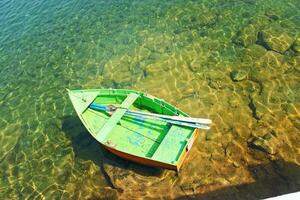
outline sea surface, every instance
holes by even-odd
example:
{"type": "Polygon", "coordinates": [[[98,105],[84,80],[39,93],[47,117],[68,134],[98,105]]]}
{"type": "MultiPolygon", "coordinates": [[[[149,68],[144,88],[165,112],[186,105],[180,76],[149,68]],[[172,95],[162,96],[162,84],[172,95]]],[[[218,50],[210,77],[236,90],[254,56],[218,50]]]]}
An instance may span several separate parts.
{"type": "Polygon", "coordinates": [[[0,199],[184,199],[259,199],[292,192],[300,191],[300,0],[175,0],[171,1],[151,0],[30,0],[0,0],[0,199]],[[100,88],[123,88],[144,91],[167,101],[193,116],[213,119],[212,130],[202,131],[183,167],[179,173],[172,171],[142,166],[119,158],[104,150],[88,133],[76,115],[64,88],[77,89],[100,88]]]}

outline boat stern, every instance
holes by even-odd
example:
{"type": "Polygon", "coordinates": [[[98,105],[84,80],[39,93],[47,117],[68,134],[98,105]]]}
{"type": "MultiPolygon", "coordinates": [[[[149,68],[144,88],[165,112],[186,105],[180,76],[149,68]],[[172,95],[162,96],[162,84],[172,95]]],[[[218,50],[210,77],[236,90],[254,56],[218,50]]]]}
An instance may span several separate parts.
{"type": "Polygon", "coordinates": [[[194,143],[198,137],[200,130],[201,129],[195,129],[192,135],[192,136],[187,143],[184,150],[183,151],[176,164],[177,170],[178,173],[181,168],[186,158],[187,158],[194,143]]]}

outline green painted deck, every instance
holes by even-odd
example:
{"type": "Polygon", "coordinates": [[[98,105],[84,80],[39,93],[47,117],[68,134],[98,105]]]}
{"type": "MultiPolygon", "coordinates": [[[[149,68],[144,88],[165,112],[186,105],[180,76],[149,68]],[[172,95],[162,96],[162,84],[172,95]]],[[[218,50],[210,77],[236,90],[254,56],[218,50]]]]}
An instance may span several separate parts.
{"type": "Polygon", "coordinates": [[[107,136],[117,124],[126,112],[126,109],[130,107],[138,97],[139,95],[134,93],[130,93],[122,103],[121,106],[122,108],[117,109],[98,132],[96,136],[96,139],[100,142],[104,142],[107,136]]]}
{"type": "Polygon", "coordinates": [[[152,157],[152,159],[157,160],[159,160],[168,163],[176,163],[176,162],[179,158],[182,152],[185,148],[187,144],[187,139],[190,138],[190,137],[192,133],[189,128],[184,128],[176,125],[172,125],[172,126],[160,144],[156,151],[152,157]],[[170,151],[170,147],[172,147],[171,149],[170,151]]]}
{"type": "Polygon", "coordinates": [[[174,115],[187,116],[186,114],[160,99],[148,96],[143,93],[127,90],[74,90],[69,92],[70,97],[77,113],[85,126],[93,136],[101,143],[126,153],[140,157],[165,163],[175,165],[182,154],[186,150],[187,142],[191,137],[195,129],[193,128],[169,124],[165,122],[133,116],[124,115],[127,109],[169,115],[174,115]],[[119,107],[111,116],[105,111],[100,111],[88,108],[90,103],[95,103],[103,105],[113,105],[119,107]],[[83,101],[82,97],[86,91],[88,101],[83,101]]]}

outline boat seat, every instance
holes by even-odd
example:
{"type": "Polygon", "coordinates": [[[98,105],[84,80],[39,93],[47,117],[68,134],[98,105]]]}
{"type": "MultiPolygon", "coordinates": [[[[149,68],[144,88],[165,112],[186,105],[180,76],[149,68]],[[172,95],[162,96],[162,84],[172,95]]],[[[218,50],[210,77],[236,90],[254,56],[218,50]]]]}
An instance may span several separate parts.
{"type": "Polygon", "coordinates": [[[134,93],[130,93],[122,103],[120,107],[121,108],[117,108],[112,115],[102,127],[95,136],[98,141],[102,143],[104,142],[106,137],[112,130],[117,124],[123,116],[127,110],[135,101],[139,96],[138,94],[134,93]]]}
{"type": "Polygon", "coordinates": [[[151,158],[155,160],[160,160],[158,161],[174,164],[176,163],[185,147],[187,142],[187,139],[191,137],[193,130],[190,129],[192,128],[184,128],[183,130],[183,127],[178,125],[172,125],[166,135],[163,139],[159,146],[156,150],[151,158]]]}

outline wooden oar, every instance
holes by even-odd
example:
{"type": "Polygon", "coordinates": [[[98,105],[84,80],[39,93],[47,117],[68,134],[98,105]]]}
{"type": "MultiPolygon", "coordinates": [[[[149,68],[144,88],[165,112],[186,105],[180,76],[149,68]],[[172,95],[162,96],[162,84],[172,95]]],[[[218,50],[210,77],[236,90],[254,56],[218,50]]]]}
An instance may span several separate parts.
{"type": "Polygon", "coordinates": [[[179,121],[174,120],[170,119],[166,119],[158,117],[147,115],[143,115],[131,113],[130,114],[127,110],[125,114],[125,115],[129,115],[131,116],[140,118],[144,119],[146,118],[159,121],[165,122],[167,123],[174,124],[182,126],[190,127],[194,128],[198,128],[207,130],[211,128],[210,127],[205,125],[195,123],[191,123],[179,121]]]}
{"type": "MultiPolygon", "coordinates": [[[[161,115],[163,114],[148,113],[136,111],[133,111],[126,109],[127,111],[125,112],[129,112],[135,114],[147,115],[161,118],[173,120],[185,122],[192,123],[206,124],[210,124],[213,122],[210,119],[198,118],[187,117],[177,116],[161,115]]],[[[105,107],[111,110],[117,110],[115,109],[120,108],[122,107],[118,107],[111,105],[107,106],[99,104],[96,104],[94,103],[90,105],[92,105],[100,107],[105,107]]]]}
{"type": "MultiPolygon", "coordinates": [[[[145,112],[135,112],[127,110],[125,114],[126,115],[130,115],[135,117],[144,118],[150,118],[154,120],[157,120],[162,121],[168,123],[184,126],[196,128],[207,129],[205,130],[210,129],[210,127],[205,125],[197,124],[199,123],[190,122],[186,122],[180,121],[173,119],[167,119],[156,116],[148,115],[147,115],[140,114],[145,112]]],[[[89,107],[96,110],[100,110],[110,112],[114,112],[116,107],[102,105],[93,103],[89,107]]]]}
{"type": "Polygon", "coordinates": [[[131,113],[145,115],[156,117],[167,119],[179,121],[193,123],[210,124],[213,122],[209,119],[197,118],[187,117],[175,116],[171,116],[158,114],[152,113],[148,113],[136,111],[132,111],[128,110],[126,111],[131,113]]]}

